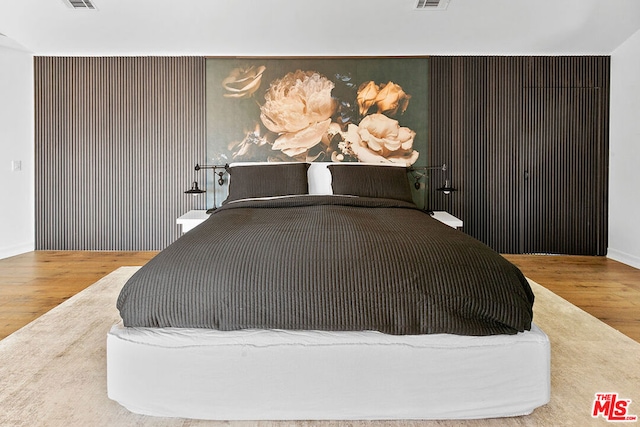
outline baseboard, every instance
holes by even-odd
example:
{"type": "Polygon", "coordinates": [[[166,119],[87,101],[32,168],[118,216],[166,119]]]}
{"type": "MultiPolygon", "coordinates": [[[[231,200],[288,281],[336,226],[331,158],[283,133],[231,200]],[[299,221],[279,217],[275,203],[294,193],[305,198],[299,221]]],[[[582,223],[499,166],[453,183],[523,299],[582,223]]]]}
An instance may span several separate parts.
{"type": "Polygon", "coordinates": [[[0,259],[2,259],[10,257],[24,253],[34,251],[35,249],[35,244],[36,243],[32,242],[6,247],[0,247],[0,259]]]}
{"type": "Polygon", "coordinates": [[[610,248],[608,248],[607,257],[616,261],[618,261],[638,269],[640,269],[640,257],[626,253],[625,252],[610,248]]]}

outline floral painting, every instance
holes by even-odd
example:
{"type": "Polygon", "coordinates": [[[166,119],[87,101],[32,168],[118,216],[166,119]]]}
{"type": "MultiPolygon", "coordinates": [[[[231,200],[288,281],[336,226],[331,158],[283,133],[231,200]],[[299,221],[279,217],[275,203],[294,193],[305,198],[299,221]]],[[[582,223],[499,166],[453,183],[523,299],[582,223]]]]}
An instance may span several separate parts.
{"type": "Polygon", "coordinates": [[[427,126],[427,57],[415,58],[211,58],[207,60],[207,162],[222,164],[234,162],[272,161],[303,161],[393,163],[407,165],[426,164],[427,126]]]}

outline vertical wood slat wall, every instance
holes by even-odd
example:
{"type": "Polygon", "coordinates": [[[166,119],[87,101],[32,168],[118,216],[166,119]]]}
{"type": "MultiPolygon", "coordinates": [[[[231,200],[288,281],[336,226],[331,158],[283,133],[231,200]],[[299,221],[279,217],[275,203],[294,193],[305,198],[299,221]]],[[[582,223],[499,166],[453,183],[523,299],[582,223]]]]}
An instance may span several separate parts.
{"type": "Polygon", "coordinates": [[[191,208],[204,208],[204,197],[196,199],[183,193],[194,179],[194,164],[205,160],[205,59],[197,57],[35,57],[36,134],[35,141],[36,173],[36,250],[161,250],[180,235],[175,219],[191,208]]]}
{"type": "Polygon", "coordinates": [[[607,157],[606,147],[601,142],[599,129],[600,103],[600,90],[596,88],[531,88],[524,91],[525,110],[523,139],[522,144],[528,160],[526,167],[529,179],[523,182],[522,188],[521,233],[520,252],[545,252],[577,254],[597,254],[602,248],[600,224],[607,206],[600,202],[606,200],[606,188],[601,185],[606,179],[602,165],[607,157]]]}
{"type": "MultiPolygon", "coordinates": [[[[575,186],[572,200],[560,200],[560,192],[552,193],[550,203],[559,209],[574,205],[594,212],[585,222],[588,226],[577,227],[571,238],[576,241],[562,249],[571,253],[606,254],[607,242],[607,218],[609,91],[609,57],[430,57],[430,135],[429,156],[431,164],[448,163],[453,186],[460,190],[449,196],[437,195],[433,209],[445,209],[464,220],[464,231],[503,253],[538,252],[537,247],[552,247],[551,240],[561,238],[547,230],[532,229],[531,219],[537,213],[527,211],[538,207],[540,194],[524,186],[523,173],[532,166],[523,133],[523,122],[539,123],[546,108],[556,102],[558,98],[535,98],[534,104],[527,105],[534,98],[524,95],[533,90],[565,89],[574,92],[594,89],[599,93],[597,105],[587,105],[596,115],[584,120],[594,120],[593,133],[581,136],[595,147],[588,155],[586,163],[577,164],[571,154],[556,150],[538,154],[547,165],[566,165],[594,179],[587,185],[575,186]]],[[[547,167],[545,179],[553,182],[552,169],[547,167]]],[[[433,179],[431,192],[440,184],[433,179]]],[[[581,109],[586,106],[578,103],[575,108],[581,109]]]]}
{"type": "MultiPolygon", "coordinates": [[[[539,192],[526,187],[523,193],[527,196],[523,202],[526,211],[522,214],[525,241],[521,243],[521,253],[540,252],[539,247],[550,247],[553,252],[592,255],[606,255],[608,243],[608,153],[609,149],[610,57],[541,57],[525,61],[523,77],[525,111],[522,121],[536,124],[538,134],[534,141],[525,133],[522,139],[538,162],[531,162],[542,174],[551,176],[539,192]],[[549,113],[556,109],[556,118],[549,122],[549,113]],[[543,191],[547,200],[540,200],[536,196],[543,191]],[[548,208],[553,208],[553,222],[547,221],[551,215],[548,208]],[[532,229],[542,230],[537,234],[531,233],[532,229]],[[530,215],[537,208],[537,216],[530,215]]],[[[529,185],[537,183],[534,179],[529,185]]]]}
{"type": "MultiPolygon", "coordinates": [[[[161,250],[179,236],[175,218],[191,208],[205,208],[204,197],[195,198],[182,194],[194,178],[193,164],[205,160],[205,59],[197,57],[83,58],[37,57],[35,63],[36,115],[36,249],[117,250],[161,250]]],[[[592,192],[589,209],[596,210],[595,236],[577,236],[597,240],[597,255],[606,252],[608,148],[609,57],[430,57],[430,125],[429,164],[449,164],[447,175],[458,190],[449,197],[435,192],[446,176],[434,171],[429,181],[432,209],[447,210],[465,221],[464,231],[503,253],[527,251],[523,242],[523,191],[521,180],[524,167],[522,137],[525,114],[534,114],[529,120],[536,121],[536,106],[525,108],[525,91],[541,88],[599,88],[598,123],[597,130],[601,144],[594,172],[598,189],[582,188],[584,194],[592,192]]],[[[536,199],[526,201],[535,206],[536,199]]]]}
{"type": "Polygon", "coordinates": [[[517,192],[512,183],[517,182],[519,150],[518,140],[521,127],[521,104],[518,100],[522,87],[520,71],[521,57],[430,57],[430,127],[432,134],[429,143],[431,163],[445,163],[449,165],[452,184],[458,191],[447,196],[437,195],[442,207],[464,221],[464,231],[501,252],[513,252],[518,247],[512,244],[514,237],[511,231],[518,225],[518,219],[512,205],[517,202],[517,192]]]}

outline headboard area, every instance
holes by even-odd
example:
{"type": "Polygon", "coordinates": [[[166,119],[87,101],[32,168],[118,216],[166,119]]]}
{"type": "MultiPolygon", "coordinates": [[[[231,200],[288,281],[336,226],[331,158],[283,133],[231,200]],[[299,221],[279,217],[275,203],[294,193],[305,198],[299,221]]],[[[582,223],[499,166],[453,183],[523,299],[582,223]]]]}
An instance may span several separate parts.
{"type": "Polygon", "coordinates": [[[405,201],[421,206],[420,189],[424,187],[420,181],[425,174],[416,174],[416,168],[394,164],[380,164],[325,162],[238,162],[225,165],[214,165],[200,166],[200,169],[210,169],[215,171],[214,181],[209,187],[214,200],[208,207],[212,210],[220,205],[246,199],[282,197],[286,196],[327,195],[394,199],[405,201]]]}

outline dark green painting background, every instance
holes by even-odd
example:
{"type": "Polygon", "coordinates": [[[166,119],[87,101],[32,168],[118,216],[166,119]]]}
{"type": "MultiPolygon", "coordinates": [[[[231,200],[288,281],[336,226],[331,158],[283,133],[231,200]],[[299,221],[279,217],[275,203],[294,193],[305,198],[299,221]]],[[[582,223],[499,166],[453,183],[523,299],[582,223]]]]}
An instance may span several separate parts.
{"type": "MultiPolygon", "coordinates": [[[[427,166],[428,112],[428,57],[405,58],[208,58],[206,62],[207,146],[207,164],[221,164],[242,161],[292,160],[278,150],[262,149],[241,157],[234,157],[229,145],[234,141],[239,142],[259,124],[261,134],[268,132],[260,120],[260,107],[265,101],[264,95],[268,89],[271,82],[297,70],[318,72],[336,84],[331,96],[344,105],[351,105],[356,113],[349,117],[356,126],[362,118],[359,114],[356,98],[358,88],[361,84],[372,80],[377,84],[385,84],[391,81],[400,86],[411,98],[405,112],[390,117],[398,121],[400,126],[409,128],[416,132],[413,147],[420,154],[414,166],[427,166]],[[221,82],[236,68],[244,68],[262,65],[266,67],[258,90],[249,99],[227,98],[223,96],[227,92],[221,82]],[[270,153],[270,159],[263,153],[270,153]]],[[[374,105],[367,114],[371,114],[377,111],[374,105]]],[[[317,161],[331,161],[326,158],[318,158],[317,161]]],[[[225,195],[219,193],[218,197],[223,199],[225,195]]]]}
{"type": "MultiPolygon", "coordinates": [[[[234,58],[207,58],[207,162],[219,164],[236,161],[266,161],[266,158],[234,158],[228,147],[231,142],[242,140],[248,131],[252,130],[257,122],[265,133],[266,130],[260,121],[260,105],[264,104],[264,95],[271,82],[297,70],[319,72],[337,85],[332,92],[332,96],[343,102],[351,102],[357,108],[356,96],[358,87],[364,82],[372,80],[378,84],[391,81],[401,86],[405,92],[411,96],[407,110],[402,114],[398,113],[394,118],[399,121],[400,126],[407,127],[415,131],[414,147],[420,154],[416,165],[425,165],[427,138],[427,83],[428,79],[427,58],[359,58],[355,59],[329,58],[293,58],[289,59],[265,58],[238,59],[234,58]],[[234,68],[252,66],[266,65],[260,87],[251,99],[225,98],[222,82],[234,68]],[[354,87],[351,91],[345,83],[351,83],[354,87]]],[[[358,124],[361,118],[358,114],[353,120],[354,124],[358,124]]],[[[369,112],[375,112],[375,106],[369,112]]]]}

